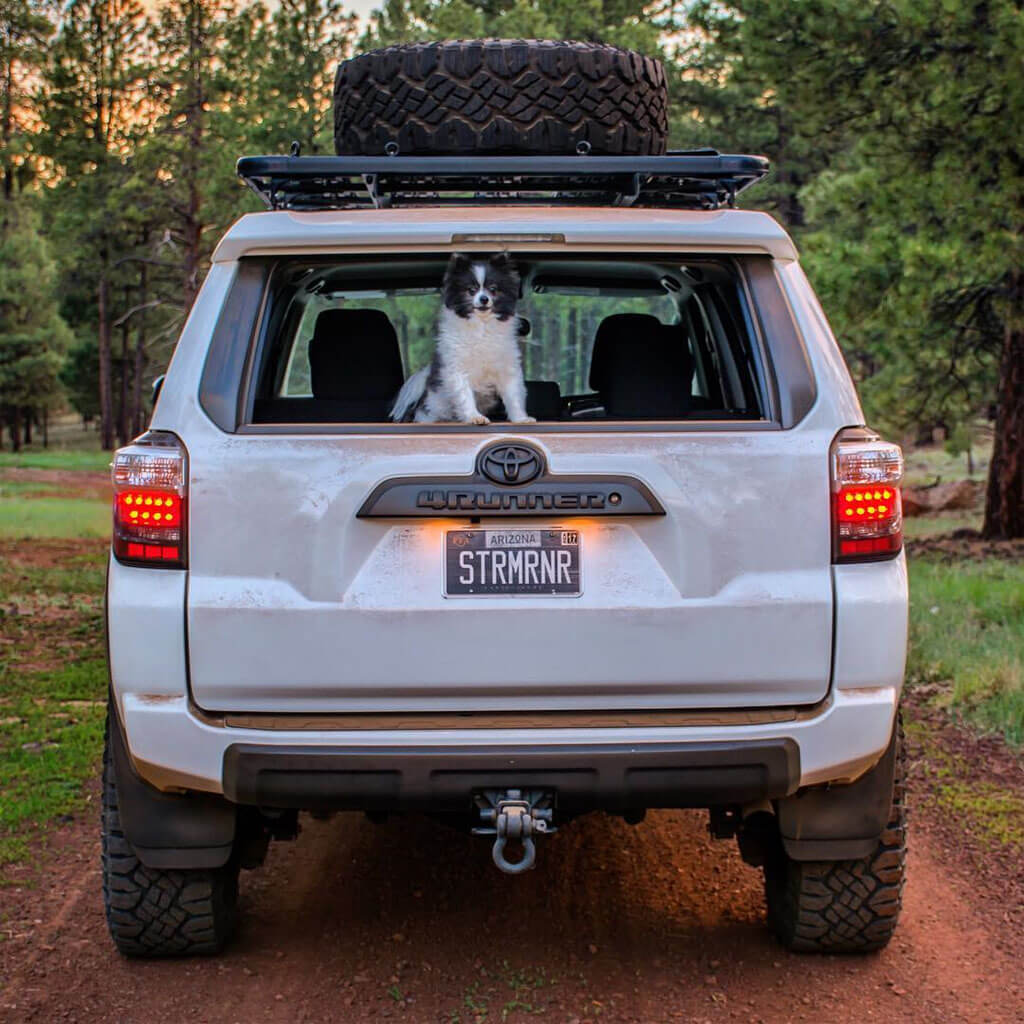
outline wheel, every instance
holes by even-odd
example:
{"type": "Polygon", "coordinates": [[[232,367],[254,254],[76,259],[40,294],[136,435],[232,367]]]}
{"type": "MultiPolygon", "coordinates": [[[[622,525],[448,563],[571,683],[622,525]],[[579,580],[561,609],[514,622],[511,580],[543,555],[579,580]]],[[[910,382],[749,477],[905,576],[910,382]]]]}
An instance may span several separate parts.
{"type": "Polygon", "coordinates": [[[872,855],[855,861],[799,862],[787,857],[780,843],[765,862],[765,882],[768,920],[782,944],[793,951],[831,953],[866,952],[881,949],[890,941],[896,927],[901,907],[906,855],[905,756],[902,723],[897,719],[896,750],[892,803],[888,823],[872,855]]]}
{"type": "Polygon", "coordinates": [[[595,155],[662,154],[666,149],[668,100],[664,68],[660,62],[631,51],[596,43],[490,39],[398,45],[362,54],[339,64],[334,87],[335,147],[340,155],[382,155],[389,144],[396,144],[401,155],[529,154],[572,155],[584,141],[595,155]]]}
{"type": "Polygon", "coordinates": [[[158,870],[147,867],[140,862],[121,829],[116,781],[110,747],[110,723],[108,716],[103,766],[102,818],[102,870],[104,903],[109,931],[119,951],[127,956],[146,957],[217,953],[233,931],[237,899],[239,867],[234,858],[224,867],[207,870],[158,870]]]}

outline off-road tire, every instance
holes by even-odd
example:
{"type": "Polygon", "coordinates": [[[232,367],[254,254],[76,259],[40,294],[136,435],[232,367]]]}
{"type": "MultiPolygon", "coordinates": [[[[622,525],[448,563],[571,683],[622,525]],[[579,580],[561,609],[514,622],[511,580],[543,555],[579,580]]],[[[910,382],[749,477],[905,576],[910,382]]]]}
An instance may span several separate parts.
{"type": "Polygon", "coordinates": [[[888,824],[871,856],[856,860],[820,862],[798,862],[788,857],[780,846],[764,864],[768,920],[782,944],[795,952],[858,953],[882,949],[890,940],[896,927],[901,906],[906,854],[905,754],[902,724],[898,718],[892,803],[888,824]]]}
{"type": "Polygon", "coordinates": [[[339,64],[334,87],[335,147],[339,155],[383,155],[388,144],[397,144],[400,155],[486,155],[575,154],[580,143],[587,143],[594,155],[662,154],[666,148],[668,103],[665,72],[661,62],[617,47],[585,42],[491,39],[398,45],[362,54],[339,64]]]}
{"type": "Polygon", "coordinates": [[[118,951],[130,957],[157,957],[215,953],[220,951],[233,931],[238,889],[238,865],[233,860],[222,868],[205,870],[155,870],[142,864],[121,829],[115,773],[110,748],[110,723],[108,719],[103,766],[102,821],[102,870],[104,903],[109,930],[118,951]]]}

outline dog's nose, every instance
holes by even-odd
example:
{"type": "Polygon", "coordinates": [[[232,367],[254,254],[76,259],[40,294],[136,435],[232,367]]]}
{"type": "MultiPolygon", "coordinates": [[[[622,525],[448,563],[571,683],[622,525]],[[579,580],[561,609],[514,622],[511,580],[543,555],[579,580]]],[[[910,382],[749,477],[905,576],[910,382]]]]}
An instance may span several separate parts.
{"type": "Polygon", "coordinates": [[[490,302],[490,297],[486,294],[481,294],[478,299],[478,303],[482,308],[486,308],[490,302]]]}

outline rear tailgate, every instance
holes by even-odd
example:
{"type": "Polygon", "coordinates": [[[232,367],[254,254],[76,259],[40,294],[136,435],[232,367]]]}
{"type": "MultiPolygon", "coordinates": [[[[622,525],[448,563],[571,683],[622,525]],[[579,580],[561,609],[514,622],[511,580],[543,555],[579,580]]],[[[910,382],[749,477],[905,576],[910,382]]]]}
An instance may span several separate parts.
{"type": "Polygon", "coordinates": [[[543,514],[524,519],[487,519],[478,528],[567,526],[579,531],[582,592],[578,597],[444,596],[444,532],[473,526],[467,518],[359,518],[357,514],[372,491],[389,478],[465,477],[494,435],[413,433],[348,435],[212,434],[186,439],[190,450],[190,557],[187,611],[191,689],[196,704],[211,711],[297,712],[747,708],[808,704],[824,699],[829,685],[832,638],[828,454],[832,434],[806,425],[790,431],[771,428],[662,432],[517,435],[542,452],[553,475],[632,476],[645,485],[664,509],[664,515],[597,517],[543,514]]]}

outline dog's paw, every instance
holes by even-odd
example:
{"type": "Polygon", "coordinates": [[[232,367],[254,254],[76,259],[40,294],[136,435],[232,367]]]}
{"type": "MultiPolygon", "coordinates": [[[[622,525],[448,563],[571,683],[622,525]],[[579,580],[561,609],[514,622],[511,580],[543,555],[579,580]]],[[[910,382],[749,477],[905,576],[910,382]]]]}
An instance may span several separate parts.
{"type": "Polygon", "coordinates": [[[470,418],[469,422],[475,425],[487,425],[491,423],[489,418],[481,414],[478,414],[470,418]]]}
{"type": "Polygon", "coordinates": [[[538,422],[536,418],[531,416],[525,416],[510,422],[525,424],[534,423],[538,422]]]}

